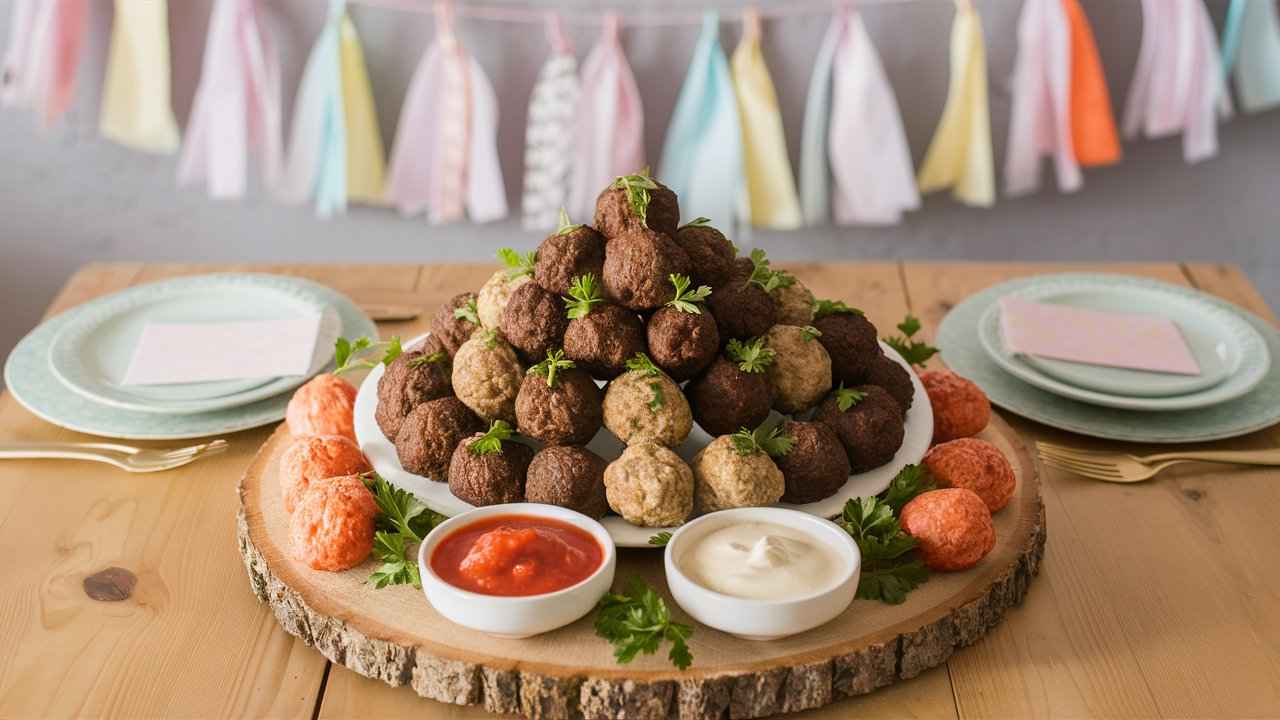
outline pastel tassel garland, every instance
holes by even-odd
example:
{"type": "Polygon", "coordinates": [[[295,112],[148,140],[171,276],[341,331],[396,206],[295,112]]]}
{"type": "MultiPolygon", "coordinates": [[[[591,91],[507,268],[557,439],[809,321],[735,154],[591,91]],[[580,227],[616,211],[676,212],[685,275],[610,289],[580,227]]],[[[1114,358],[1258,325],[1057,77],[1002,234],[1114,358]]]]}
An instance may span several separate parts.
{"type": "Polygon", "coordinates": [[[1005,170],[1007,194],[1020,195],[1032,192],[1039,187],[1041,155],[1050,154],[1054,157],[1059,190],[1072,193],[1082,185],[1081,172],[1074,153],[1071,126],[1071,32],[1061,0],[1025,0],[1018,25],[1018,48],[1014,71],[1011,116],[1005,170]]]}
{"type": "Polygon", "coordinates": [[[344,16],[339,26],[339,55],[346,142],[347,197],[349,201],[370,204],[382,204],[384,191],[385,152],[378,123],[376,109],[361,44],[354,26],[349,17],[344,16]]]}
{"type": "Polygon", "coordinates": [[[926,154],[918,179],[920,190],[926,193],[950,187],[955,197],[968,205],[986,207],[993,205],[995,197],[987,86],[987,70],[980,18],[968,0],[957,0],[957,11],[951,34],[950,57],[950,79],[947,99],[940,122],[926,154]]]}
{"type": "Polygon", "coordinates": [[[532,91],[528,111],[524,159],[525,163],[522,203],[523,227],[528,230],[545,230],[557,227],[558,211],[567,204],[572,164],[574,118],[580,90],[577,63],[572,47],[565,36],[559,14],[550,13],[547,20],[547,32],[552,54],[541,68],[532,91]]]}
{"type": "Polygon", "coordinates": [[[116,0],[99,123],[102,135],[118,143],[142,151],[167,154],[176,151],[179,145],[179,133],[170,102],[170,50],[166,0],[116,0]]]}
{"type": "Polygon", "coordinates": [[[254,0],[218,0],[212,10],[202,66],[202,72],[178,165],[178,183],[183,186],[204,182],[211,196],[220,198],[241,197],[245,192],[250,150],[257,156],[265,188],[274,188],[281,173],[281,84],[278,58],[261,25],[254,0]]]}
{"type": "Polygon", "coordinates": [[[829,137],[824,143],[829,149],[829,158],[834,181],[834,221],[840,225],[858,224],[877,225],[894,224],[901,221],[902,212],[920,207],[912,161],[897,102],[876,50],[859,13],[842,10],[832,25],[840,34],[833,60],[833,98],[829,137]]]}
{"type": "Polygon", "coordinates": [[[1071,93],[1070,97],[1072,142],[1077,162],[1083,167],[1103,166],[1119,162],[1122,152],[1104,70],[1088,19],[1077,0],[1062,0],[1071,31],[1071,93]]]}
{"type": "Polygon", "coordinates": [[[1240,105],[1246,112],[1254,113],[1280,105],[1280,25],[1275,0],[1232,0],[1224,33],[1223,50],[1224,78],[1229,72],[1234,74],[1240,105]]]}
{"type": "Polygon", "coordinates": [[[817,52],[807,92],[802,132],[799,189],[804,223],[811,226],[825,223],[830,215],[830,186],[831,174],[828,155],[828,136],[830,127],[833,62],[846,26],[847,6],[841,6],[829,25],[817,52]]]}
{"type": "Polygon", "coordinates": [[[342,75],[340,57],[340,26],[345,17],[345,0],[331,0],[327,20],[311,52],[304,70],[295,101],[289,152],[279,191],[282,201],[300,204],[313,199],[318,216],[328,217],[335,213],[345,212],[347,203],[347,174],[346,125],[342,94],[342,75]]]}
{"type": "Polygon", "coordinates": [[[754,226],[772,229],[794,229],[802,225],[802,217],[786,144],[782,120],[775,89],[760,47],[761,23],[758,11],[750,7],[746,12],[744,32],[731,61],[732,72],[740,116],[749,218],[754,226]]]}
{"type": "Polygon", "coordinates": [[[667,131],[660,171],[661,180],[676,193],[685,216],[711,218],[727,230],[733,222],[743,188],[743,166],[739,117],[729,65],[719,41],[719,17],[715,11],[704,13],[702,28],[667,131]]]}
{"type": "Polygon", "coordinates": [[[1217,114],[1230,115],[1230,98],[1223,91],[1223,77],[1216,39],[1211,20],[1202,0],[1143,0],[1143,31],[1138,60],[1126,104],[1123,126],[1125,135],[1131,138],[1143,133],[1149,137],[1163,137],[1182,132],[1184,159],[1191,164],[1217,154],[1217,114]]]}
{"type": "Polygon", "coordinates": [[[8,106],[23,107],[36,111],[46,126],[55,122],[66,110],[73,100],[77,69],[82,50],[88,8],[85,0],[15,0],[11,19],[9,39],[0,73],[0,102],[8,106]]]}
{"type": "Polygon", "coordinates": [[[639,91],[619,41],[619,20],[616,14],[606,16],[601,39],[583,63],[580,101],[575,129],[576,147],[569,205],[573,217],[589,218],[594,216],[596,198],[600,190],[619,176],[638,172],[644,165],[643,108],[639,91]]]}

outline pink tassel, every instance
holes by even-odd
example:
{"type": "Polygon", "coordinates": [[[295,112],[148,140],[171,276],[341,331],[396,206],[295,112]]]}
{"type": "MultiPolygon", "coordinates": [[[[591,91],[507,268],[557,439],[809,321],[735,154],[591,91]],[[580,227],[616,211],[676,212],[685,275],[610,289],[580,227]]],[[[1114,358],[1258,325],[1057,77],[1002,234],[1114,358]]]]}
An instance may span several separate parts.
{"type": "Polygon", "coordinates": [[[571,216],[585,218],[594,216],[596,195],[617,176],[639,171],[644,165],[643,106],[636,82],[619,41],[619,19],[615,13],[606,18],[602,38],[584,61],[576,133],[576,147],[569,205],[571,216]]]}
{"type": "Polygon", "coordinates": [[[86,0],[15,0],[9,40],[0,77],[0,99],[5,105],[26,107],[39,112],[46,126],[52,124],[64,114],[73,101],[78,66],[82,51],[88,11],[86,0]]]}
{"type": "Polygon", "coordinates": [[[281,173],[281,84],[278,58],[259,21],[254,0],[218,0],[212,11],[204,55],[202,73],[178,166],[178,183],[185,186],[204,181],[212,197],[242,197],[245,192],[249,151],[254,148],[259,156],[264,186],[275,188],[281,173]]]}
{"type": "Polygon", "coordinates": [[[1007,194],[1023,195],[1039,188],[1041,155],[1050,154],[1054,157],[1059,189],[1064,192],[1074,192],[1082,186],[1082,175],[1075,157],[1071,132],[1071,58],[1070,27],[1061,0],[1025,0],[1018,28],[1018,49],[1014,73],[1013,96],[1005,172],[1007,194]]]}

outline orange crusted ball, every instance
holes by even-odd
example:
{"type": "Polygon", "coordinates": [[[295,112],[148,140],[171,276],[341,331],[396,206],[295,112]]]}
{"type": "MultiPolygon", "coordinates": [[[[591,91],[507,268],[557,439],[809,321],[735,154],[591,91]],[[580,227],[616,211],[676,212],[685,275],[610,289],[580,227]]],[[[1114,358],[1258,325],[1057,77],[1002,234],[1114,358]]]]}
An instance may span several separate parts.
{"type": "Polygon", "coordinates": [[[978,434],[986,427],[990,419],[991,410],[989,400],[983,391],[974,383],[948,370],[925,370],[918,374],[928,394],[934,415],[934,429],[933,440],[935,444],[978,434]]]}
{"type": "Polygon", "coordinates": [[[315,435],[340,435],[355,440],[354,421],[354,403],[357,392],[355,387],[346,381],[332,374],[321,374],[300,387],[294,394],[287,407],[286,420],[291,434],[296,437],[315,435]]]}
{"type": "Polygon", "coordinates": [[[286,512],[292,513],[312,482],[328,478],[359,474],[372,469],[367,460],[354,441],[339,435],[299,437],[287,449],[281,459],[283,501],[286,512]]]}
{"type": "Polygon", "coordinates": [[[960,488],[950,488],[930,491],[919,495],[901,509],[900,519],[903,530],[915,539],[924,564],[932,570],[941,571],[963,570],[975,566],[995,545],[995,532],[990,512],[981,498],[971,490],[960,488]]]}
{"type": "Polygon", "coordinates": [[[937,445],[929,450],[923,461],[939,487],[950,488],[963,488],[973,491],[982,499],[993,514],[1007,505],[1015,489],[1016,479],[1012,465],[1003,453],[992,444],[984,440],[973,438],[962,438],[937,445]]]}
{"type": "Polygon", "coordinates": [[[370,555],[373,546],[375,523],[378,508],[372,495],[358,476],[344,476],[317,481],[308,489],[290,519],[290,537],[294,556],[314,569],[325,571],[342,571],[359,565],[370,555]]]}

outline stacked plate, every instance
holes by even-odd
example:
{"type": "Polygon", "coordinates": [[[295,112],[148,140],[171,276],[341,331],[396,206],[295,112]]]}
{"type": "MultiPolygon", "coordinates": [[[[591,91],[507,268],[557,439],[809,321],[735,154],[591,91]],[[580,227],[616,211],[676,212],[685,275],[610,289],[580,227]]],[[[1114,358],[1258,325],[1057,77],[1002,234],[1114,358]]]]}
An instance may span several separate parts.
{"type": "Polygon", "coordinates": [[[376,327],[353,302],[337,292],[304,279],[262,274],[213,274],[165,281],[131,288],[81,305],[40,325],[18,344],[5,364],[6,387],[23,406],[47,421],[73,430],[108,437],[134,439],[181,439],[228,433],[276,422],[283,418],[292,390],[329,366],[336,337],[376,336],[376,327]],[[196,323],[277,320],[318,315],[322,320],[310,367],[305,375],[165,385],[125,385],[122,381],[144,326],[158,322],[196,323]]]}
{"type": "Polygon", "coordinates": [[[937,341],[947,366],[978,383],[998,406],[1053,427],[1102,438],[1165,443],[1205,441],[1245,434],[1280,422],[1280,374],[1271,361],[1280,351],[1280,334],[1264,320],[1215,297],[1191,289],[1148,279],[1114,275],[1063,274],[1022,279],[992,287],[964,301],[944,318],[937,341]],[[1174,321],[1201,369],[1198,375],[1182,375],[1085,364],[1009,352],[1002,336],[1000,299],[1011,295],[1039,303],[1064,305],[1087,310],[1159,316],[1174,321]]]}

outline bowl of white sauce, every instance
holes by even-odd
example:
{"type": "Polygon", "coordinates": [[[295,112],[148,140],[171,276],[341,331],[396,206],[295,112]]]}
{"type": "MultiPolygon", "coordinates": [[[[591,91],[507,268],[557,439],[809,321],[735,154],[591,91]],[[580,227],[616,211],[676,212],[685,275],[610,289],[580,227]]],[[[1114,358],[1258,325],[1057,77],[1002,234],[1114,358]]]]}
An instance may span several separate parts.
{"type": "Polygon", "coordinates": [[[697,622],[746,639],[771,640],[797,634],[827,623],[844,612],[855,596],[860,574],[861,555],[853,539],[833,522],[805,513],[788,509],[759,507],[726,510],[705,515],[680,527],[667,543],[664,560],[666,579],[675,602],[697,622]]]}

